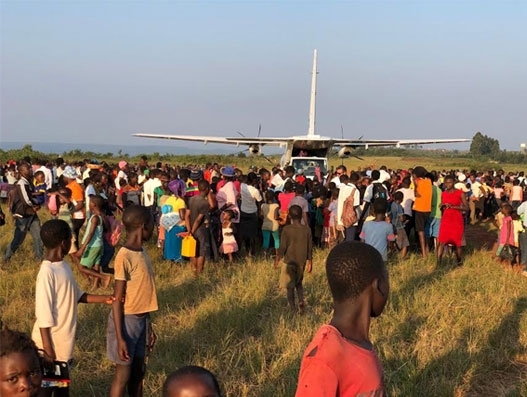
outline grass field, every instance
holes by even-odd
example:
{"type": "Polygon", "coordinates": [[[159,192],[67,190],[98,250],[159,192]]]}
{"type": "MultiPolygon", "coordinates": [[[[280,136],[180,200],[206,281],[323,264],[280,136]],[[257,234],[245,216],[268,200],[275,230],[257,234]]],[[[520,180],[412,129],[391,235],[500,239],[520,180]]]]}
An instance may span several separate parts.
{"type": "MultiPolygon", "coordinates": [[[[387,390],[389,396],[527,396],[527,280],[495,263],[486,247],[494,236],[481,228],[470,228],[465,266],[460,268],[448,263],[437,269],[432,258],[425,261],[414,255],[402,262],[391,260],[389,264],[391,291],[389,302],[382,316],[372,322],[372,339],[384,365],[387,390]]],[[[309,311],[303,316],[288,314],[284,295],[277,288],[278,274],[270,262],[259,259],[231,264],[206,265],[206,272],[198,279],[194,279],[188,265],[179,266],[162,260],[159,250],[151,243],[148,249],[154,261],[160,310],[152,316],[159,339],[149,361],[145,387],[147,396],[158,396],[166,374],[182,365],[191,364],[203,365],[217,374],[228,396],[293,396],[302,352],[317,328],[331,318],[331,304],[324,273],[325,251],[316,251],[313,272],[304,279],[309,311]]],[[[81,305],[73,371],[72,396],[106,396],[113,372],[112,364],[105,358],[105,324],[110,308],[103,305],[81,305]]],[[[30,332],[34,319],[34,285],[39,264],[32,260],[30,236],[16,254],[7,270],[0,275],[0,310],[3,321],[12,328],[30,332]]],[[[4,250],[12,236],[12,223],[1,228],[0,249],[4,250]]],[[[89,288],[79,277],[82,287],[89,288]]]]}

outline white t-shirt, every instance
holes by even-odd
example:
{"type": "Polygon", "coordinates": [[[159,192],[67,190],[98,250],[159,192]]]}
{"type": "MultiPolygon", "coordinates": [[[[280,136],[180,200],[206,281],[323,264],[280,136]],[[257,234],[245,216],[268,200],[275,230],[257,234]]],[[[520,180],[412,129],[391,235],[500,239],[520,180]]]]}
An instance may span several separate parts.
{"type": "Polygon", "coordinates": [[[147,207],[152,206],[155,202],[154,188],[161,186],[161,181],[157,178],[152,178],[148,180],[143,184],[143,205],[147,207]]]}
{"type": "Polygon", "coordinates": [[[74,278],[70,265],[66,261],[54,262],[44,260],[41,264],[36,283],[35,304],[36,321],[33,328],[32,337],[38,348],[44,348],[39,328],[51,328],[51,335],[53,347],[58,361],[67,361],[72,359],[77,323],[77,305],[79,300],[84,293],[79,287],[74,278]]]}
{"type": "Polygon", "coordinates": [[[412,207],[415,200],[415,193],[413,189],[409,188],[401,188],[396,191],[404,193],[403,194],[403,200],[401,204],[405,215],[412,216],[413,214],[412,207]]]}
{"type": "Polygon", "coordinates": [[[262,197],[260,191],[253,186],[242,183],[240,191],[241,200],[241,204],[240,211],[249,214],[257,213],[258,209],[256,202],[262,202],[262,197]]]}
{"type": "Polygon", "coordinates": [[[120,180],[123,179],[127,182],[128,182],[128,178],[126,173],[122,170],[119,170],[119,171],[115,180],[114,183],[117,191],[119,191],[120,187],[120,180]]]}

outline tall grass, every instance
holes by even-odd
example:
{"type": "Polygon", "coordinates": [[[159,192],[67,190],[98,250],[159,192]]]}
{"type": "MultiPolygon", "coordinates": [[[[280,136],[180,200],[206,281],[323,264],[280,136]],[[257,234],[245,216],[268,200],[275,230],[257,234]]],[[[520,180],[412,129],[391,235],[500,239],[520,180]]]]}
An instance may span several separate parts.
{"type": "MultiPolygon", "coordinates": [[[[447,262],[438,269],[433,259],[423,260],[414,254],[402,262],[394,259],[389,262],[391,290],[389,302],[382,316],[372,322],[371,336],[384,366],[387,391],[390,396],[527,396],[527,280],[495,263],[478,235],[468,239],[469,245],[465,265],[459,268],[447,262]]],[[[331,318],[331,301],[325,280],[324,263],[327,251],[315,251],[313,273],[304,278],[309,311],[303,316],[289,314],[284,294],[278,288],[278,272],[271,263],[260,258],[233,263],[206,264],[204,275],[195,280],[187,264],[179,265],[163,260],[159,251],[152,243],[147,245],[155,266],[159,309],[152,317],[159,339],[149,360],[145,386],[146,396],[159,396],[164,379],[169,372],[185,364],[203,365],[216,373],[228,396],[293,396],[302,353],[317,328],[331,318]]],[[[72,396],[107,396],[113,372],[112,364],[105,358],[105,328],[109,307],[102,305],[81,305],[75,352],[76,363],[72,373],[72,396]]],[[[0,275],[0,308],[3,321],[10,327],[29,332],[34,322],[34,284],[39,265],[32,258],[31,239],[29,235],[23,246],[14,256],[7,270],[0,275]]],[[[12,236],[12,223],[0,229],[0,250],[4,250],[12,236]]],[[[83,288],[89,289],[88,283],[77,277],[83,288]]],[[[101,289],[94,292],[109,293],[101,289]]]]}

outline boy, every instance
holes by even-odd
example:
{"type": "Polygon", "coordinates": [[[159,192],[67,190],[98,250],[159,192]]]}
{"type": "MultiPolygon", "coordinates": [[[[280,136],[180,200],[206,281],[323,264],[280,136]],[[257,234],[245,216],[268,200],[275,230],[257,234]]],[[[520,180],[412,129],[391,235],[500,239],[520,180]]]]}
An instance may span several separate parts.
{"type": "MultiPolygon", "coordinates": [[[[32,337],[38,347],[44,350],[44,360],[50,365],[58,362],[67,368],[72,359],[77,321],[77,303],[105,303],[110,304],[114,301],[112,296],[94,295],[87,294],[81,291],[75,280],[69,264],[63,260],[71,248],[72,231],[67,223],[59,219],[53,219],[48,221],[42,226],[40,234],[43,243],[46,248],[45,258],[41,265],[36,281],[35,304],[36,321],[33,328],[32,337]]],[[[54,387],[44,388],[40,395],[45,396],[69,396],[69,387],[54,387]]]]}
{"type": "MultiPolygon", "coordinates": [[[[150,329],[150,312],[158,310],[157,298],[152,265],[150,259],[142,245],[151,238],[154,226],[153,217],[147,208],[137,205],[131,205],[124,210],[122,220],[126,230],[126,240],[124,245],[117,253],[114,264],[114,274],[115,278],[114,293],[115,300],[108,319],[107,334],[107,356],[116,366],[110,392],[110,397],[121,397],[127,388],[128,395],[137,397],[143,395],[142,384],[145,372],[145,359],[147,352],[147,340],[150,329]]],[[[153,339],[150,339],[148,349],[153,343],[153,339]]]]}
{"type": "Polygon", "coordinates": [[[388,241],[395,241],[395,236],[392,225],[386,221],[386,215],[387,203],[385,199],[379,199],[374,200],[373,205],[374,218],[372,221],[368,221],[364,223],[360,236],[361,241],[373,246],[379,251],[384,261],[387,261],[388,257],[388,241]]]}
{"type": "Polygon", "coordinates": [[[287,289],[287,301],[292,312],[296,311],[295,294],[295,289],[298,296],[298,310],[301,315],[304,311],[305,306],[302,283],[305,269],[309,274],[312,270],[312,238],[309,226],[301,224],[302,216],[302,211],[301,207],[297,205],[292,205],[288,211],[288,215],[291,220],[291,224],[284,226],[280,239],[280,246],[277,252],[274,265],[277,269],[281,258],[285,258],[282,266],[280,278],[280,286],[287,289]]]}
{"type": "Polygon", "coordinates": [[[219,384],[214,374],[205,368],[198,366],[189,365],[178,369],[168,375],[163,385],[163,397],[205,396],[210,397],[221,397],[221,392],[219,384]]]}
{"type": "Polygon", "coordinates": [[[405,229],[405,225],[407,221],[405,217],[404,210],[401,203],[403,202],[404,198],[404,194],[400,191],[396,191],[393,196],[394,200],[391,204],[390,213],[390,219],[392,226],[396,231],[396,241],[397,247],[400,252],[400,256],[403,260],[406,257],[409,245],[409,240],[405,229]]]}
{"type": "Polygon", "coordinates": [[[345,396],[385,396],[382,367],[369,337],[370,318],[379,316],[385,307],[389,291],[388,274],[382,257],[376,249],[364,243],[346,241],[336,246],[329,254],[326,261],[326,273],[334,304],[334,314],[329,324],[323,326],[319,329],[303,355],[296,393],[296,397],[345,396]]]}

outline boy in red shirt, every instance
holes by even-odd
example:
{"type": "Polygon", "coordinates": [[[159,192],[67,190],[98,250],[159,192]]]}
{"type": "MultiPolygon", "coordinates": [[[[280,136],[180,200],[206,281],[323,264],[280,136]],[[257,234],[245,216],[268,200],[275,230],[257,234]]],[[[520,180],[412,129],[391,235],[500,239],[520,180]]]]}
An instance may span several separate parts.
{"type": "Polygon", "coordinates": [[[359,395],[382,396],[386,395],[383,379],[383,369],[369,338],[370,319],[381,314],[385,306],[389,292],[388,274],[383,260],[379,252],[373,247],[364,243],[347,241],[336,246],[329,254],[326,261],[326,273],[334,304],[334,314],[329,324],[323,326],[319,329],[303,355],[296,393],[296,397],[355,396],[359,395]]]}

